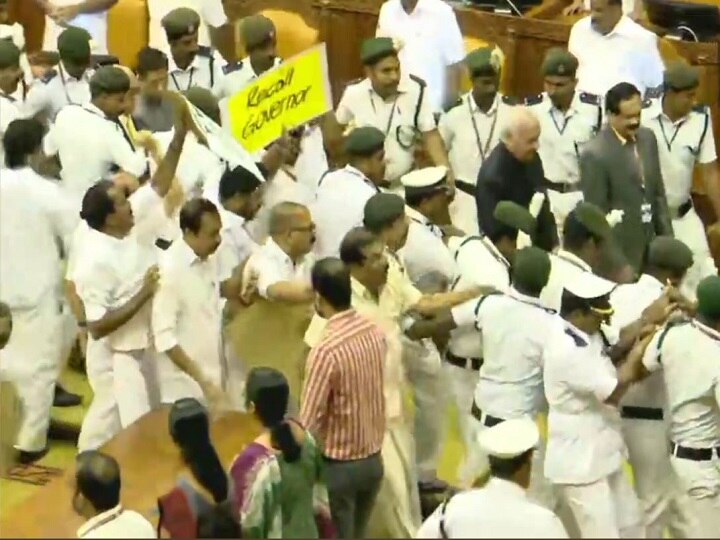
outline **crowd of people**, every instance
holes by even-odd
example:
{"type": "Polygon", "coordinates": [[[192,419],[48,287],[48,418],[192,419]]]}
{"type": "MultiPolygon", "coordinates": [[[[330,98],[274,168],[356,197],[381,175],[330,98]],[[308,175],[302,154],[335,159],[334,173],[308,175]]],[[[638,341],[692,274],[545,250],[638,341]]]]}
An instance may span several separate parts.
{"type": "MultiPolygon", "coordinates": [[[[260,538],[645,537],[715,537],[720,531],[720,281],[691,192],[694,171],[700,172],[716,217],[720,216],[720,182],[709,108],[695,103],[700,74],[684,61],[662,65],[655,36],[624,14],[620,0],[590,0],[590,15],[575,23],[567,50],[550,49],[542,62],[543,93],[521,99],[500,94],[503,53],[490,45],[466,54],[454,13],[442,0],[387,0],[380,12],[377,36],[364,40],[359,52],[365,77],[346,86],[335,111],[285,132],[261,152],[249,153],[230,135],[227,100],[278,64],[276,26],[261,13],[244,18],[239,28],[247,58],[229,64],[201,39],[199,29],[224,25],[221,16],[182,6],[163,14],[164,43],[141,50],[133,67],[93,54],[93,36],[84,28],[66,25],[55,41],[60,63],[53,67],[24,69],[24,52],[12,39],[0,40],[0,337],[2,378],[15,384],[23,409],[15,446],[23,464],[42,460],[59,431],[51,420],[51,408],[81,403],[57,382],[75,343],[81,348],[93,396],[77,439],[75,510],[87,519],[78,537],[138,537],[260,538]],[[169,432],[188,471],[169,494],[159,494],[160,528],[120,504],[122,467],[101,449],[115,435],[163,405],[171,406],[169,432]],[[214,448],[209,427],[214,418],[230,410],[252,412],[264,429],[226,469],[214,448]],[[438,477],[438,468],[453,404],[464,449],[453,487],[438,477]],[[463,65],[472,83],[468,93],[459,93],[463,65]],[[267,339],[261,328],[293,329],[267,339]]],[[[98,2],[86,15],[98,16],[114,2],[98,2]]],[[[50,4],[50,17],[74,19],[50,4]]]]}

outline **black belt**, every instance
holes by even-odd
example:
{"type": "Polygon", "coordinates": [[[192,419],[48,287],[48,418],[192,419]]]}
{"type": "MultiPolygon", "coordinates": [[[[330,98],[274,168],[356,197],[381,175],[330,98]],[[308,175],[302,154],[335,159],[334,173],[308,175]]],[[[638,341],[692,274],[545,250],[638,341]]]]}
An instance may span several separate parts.
{"type": "Polygon", "coordinates": [[[678,207],[677,212],[677,219],[683,218],[693,207],[692,201],[693,200],[689,199],[687,201],[678,207]]]}
{"type": "Polygon", "coordinates": [[[632,419],[653,420],[662,421],[664,417],[663,410],[659,408],[655,408],[632,406],[623,406],[621,409],[621,418],[632,419]]]}
{"type": "Polygon", "coordinates": [[[481,367],[483,362],[482,358],[465,358],[457,356],[453,354],[448,350],[445,354],[445,358],[447,362],[458,367],[462,368],[466,368],[470,367],[472,370],[479,371],[480,367],[481,367]]]}
{"type": "Polygon", "coordinates": [[[582,191],[580,190],[579,183],[559,182],[552,182],[545,178],[541,179],[541,185],[543,188],[552,190],[557,192],[564,193],[569,193],[582,191]]]}
{"type": "Polygon", "coordinates": [[[377,452],[361,458],[345,459],[338,459],[329,457],[325,455],[322,455],[322,459],[326,462],[330,464],[335,463],[344,463],[359,462],[359,461],[372,459],[380,456],[380,452],[377,452]]]}
{"type": "Polygon", "coordinates": [[[485,413],[484,419],[482,412],[473,400],[471,408],[471,415],[480,422],[487,427],[492,427],[505,421],[505,420],[485,413]]]}
{"type": "Polygon", "coordinates": [[[698,448],[684,447],[671,442],[671,453],[672,455],[681,459],[685,459],[695,461],[711,461],[714,455],[720,457],[720,447],[710,448],[698,448]]]}
{"type": "Polygon", "coordinates": [[[476,185],[461,180],[455,179],[455,188],[471,196],[475,197],[476,193],[476,185]]]}

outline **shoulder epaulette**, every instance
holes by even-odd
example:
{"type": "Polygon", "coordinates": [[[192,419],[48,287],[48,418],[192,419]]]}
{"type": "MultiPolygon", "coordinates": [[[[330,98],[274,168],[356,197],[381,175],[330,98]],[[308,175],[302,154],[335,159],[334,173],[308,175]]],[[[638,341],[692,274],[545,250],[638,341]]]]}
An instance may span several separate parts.
{"type": "Polygon", "coordinates": [[[642,107],[643,109],[648,108],[652,105],[653,101],[653,100],[648,98],[648,99],[643,100],[642,105],[642,107]]]}
{"type": "Polygon", "coordinates": [[[463,99],[461,98],[457,98],[459,99],[452,104],[443,109],[445,113],[446,113],[455,108],[459,106],[463,103],[463,99]]]}
{"type": "Polygon", "coordinates": [[[581,92],[579,95],[580,102],[597,106],[600,106],[600,97],[597,95],[585,92],[581,92]]]}
{"type": "Polygon", "coordinates": [[[239,62],[235,62],[229,63],[222,67],[223,74],[226,75],[239,70],[243,67],[243,62],[241,61],[237,61],[239,62]]]}
{"type": "Polygon", "coordinates": [[[425,80],[412,74],[410,74],[409,77],[411,79],[418,83],[421,87],[425,87],[427,84],[425,80]]]}
{"type": "Polygon", "coordinates": [[[40,79],[42,83],[46,84],[48,83],[58,75],[58,71],[54,69],[49,69],[44,75],[41,79],[40,79]]]}
{"type": "Polygon", "coordinates": [[[580,336],[574,332],[570,328],[566,328],[565,333],[572,338],[576,345],[576,346],[581,347],[585,347],[588,345],[586,341],[580,336]]]}
{"type": "Polygon", "coordinates": [[[705,114],[708,112],[708,106],[704,104],[697,104],[691,109],[695,112],[697,112],[705,114]]]}
{"type": "Polygon", "coordinates": [[[539,94],[525,98],[524,103],[525,105],[529,106],[536,105],[540,103],[544,100],[544,98],[543,94],[539,94]]]}
{"type": "Polygon", "coordinates": [[[213,50],[211,47],[205,46],[199,46],[197,52],[198,55],[211,58],[213,57],[213,50]]]}
{"type": "Polygon", "coordinates": [[[502,95],[501,98],[502,102],[507,105],[512,106],[519,104],[517,99],[510,96],[502,95]]]}

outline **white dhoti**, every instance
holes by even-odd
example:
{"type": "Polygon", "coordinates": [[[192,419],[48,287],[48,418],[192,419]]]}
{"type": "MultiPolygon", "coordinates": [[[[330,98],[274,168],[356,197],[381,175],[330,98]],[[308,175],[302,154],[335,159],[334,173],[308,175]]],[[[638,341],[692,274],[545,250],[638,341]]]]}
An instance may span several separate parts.
{"type": "Polygon", "coordinates": [[[697,286],[702,279],[710,275],[717,275],[717,269],[709,247],[703,224],[693,207],[681,218],[672,219],[672,224],[675,237],[685,243],[691,250],[693,254],[693,265],[688,271],[681,285],[681,292],[688,298],[694,301],[697,286]]]}
{"type": "Polygon", "coordinates": [[[15,309],[11,306],[13,321],[13,330],[8,344],[0,353],[0,359],[5,375],[15,386],[21,404],[22,414],[15,448],[23,451],[34,452],[43,450],[46,446],[55,386],[60,372],[61,358],[61,340],[59,304],[58,299],[52,295],[45,295],[37,306],[15,309]]]}
{"type": "Polygon", "coordinates": [[[565,220],[567,216],[583,199],[583,194],[581,190],[564,193],[559,191],[548,189],[547,192],[550,209],[555,219],[559,239],[562,239],[562,234],[565,220]]]}
{"type": "Polygon", "coordinates": [[[146,350],[122,351],[112,351],[113,387],[118,407],[122,427],[125,428],[161,404],[161,396],[158,373],[157,357],[153,348],[146,350]]]}

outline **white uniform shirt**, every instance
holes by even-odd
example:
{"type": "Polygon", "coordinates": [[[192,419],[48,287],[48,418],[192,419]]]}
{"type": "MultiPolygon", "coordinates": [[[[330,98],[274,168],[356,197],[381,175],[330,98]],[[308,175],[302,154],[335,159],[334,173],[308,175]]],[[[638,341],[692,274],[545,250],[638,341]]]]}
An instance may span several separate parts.
{"type": "MultiPolygon", "coordinates": [[[[449,247],[455,259],[457,271],[457,277],[452,287],[455,292],[469,289],[475,286],[492,286],[503,292],[509,288],[510,282],[510,264],[491,241],[486,237],[471,236],[462,238],[450,238],[449,247]]],[[[477,329],[473,325],[460,327],[451,331],[448,346],[449,351],[456,356],[463,358],[482,358],[483,344],[477,329]]]]}
{"type": "MultiPolygon", "coordinates": [[[[0,91],[0,143],[8,127],[11,122],[19,118],[22,118],[21,110],[18,106],[17,102],[14,97],[7,96],[0,91]]],[[[4,145],[0,144],[0,168],[4,168],[6,166],[5,161],[4,145]]]]}
{"type": "Polygon", "coordinates": [[[162,18],[172,10],[183,7],[192,9],[200,15],[201,22],[198,32],[198,42],[200,46],[211,46],[208,27],[219,28],[228,22],[221,0],[148,0],[147,5],[149,17],[148,29],[149,33],[149,46],[169,54],[169,46],[165,31],[162,26],[162,18]]]}
{"type": "Polygon", "coordinates": [[[560,313],[562,298],[562,294],[566,283],[579,272],[587,272],[592,273],[591,267],[584,261],[575,255],[567,251],[560,249],[556,254],[551,254],[551,272],[546,286],[542,292],[540,298],[546,306],[560,313]]]}
{"type": "Polygon", "coordinates": [[[313,220],[316,225],[316,242],[313,250],[318,259],[331,256],[338,257],[340,245],[345,235],[354,227],[362,226],[365,203],[374,195],[379,192],[378,188],[357,169],[347,164],[345,167],[328,173],[320,181],[316,194],[316,198],[310,207],[313,220]]]}
{"type": "Polygon", "coordinates": [[[57,238],[68,244],[79,217],[76,208],[55,182],[41,177],[29,168],[11,170],[2,168],[0,175],[0,299],[13,308],[30,308],[38,305],[45,295],[55,296],[59,290],[62,274],[57,238]]]}
{"type": "Polygon", "coordinates": [[[533,418],[545,408],[542,374],[544,359],[550,336],[562,323],[554,312],[542,306],[539,299],[524,295],[512,288],[505,295],[492,295],[472,300],[454,308],[451,315],[458,326],[471,326],[482,332],[483,364],[480,369],[480,376],[474,395],[475,402],[482,411],[498,418],[507,419],[529,416],[533,418]]]}
{"type": "Polygon", "coordinates": [[[461,97],[460,103],[441,116],[439,124],[439,130],[447,148],[451,167],[457,178],[469,184],[476,184],[479,171],[483,161],[487,158],[499,141],[503,120],[506,116],[511,106],[500,93],[496,94],[495,100],[487,113],[480,110],[472,96],[472,91],[461,97]]]}
{"type": "Polygon", "coordinates": [[[668,329],[662,330],[656,334],[647,347],[643,363],[648,370],[653,372],[662,369],[668,400],[670,415],[670,439],[681,446],[700,448],[720,447],[720,360],[720,333],[696,320],[668,329]]]}
{"type": "Polygon", "coordinates": [[[268,298],[268,287],[283,281],[304,281],[310,284],[310,275],[315,258],[310,254],[306,255],[300,262],[294,263],[272,238],[268,238],[264,244],[253,257],[251,261],[253,267],[257,274],[257,285],[258,293],[264,298],[268,298]]]}
{"type": "Polygon", "coordinates": [[[662,112],[662,99],[654,99],[646,102],[641,115],[641,122],[643,126],[651,129],[655,134],[658,145],[660,165],[669,207],[675,210],[689,200],[693,181],[693,171],[696,163],[705,164],[714,162],[717,158],[710,110],[706,107],[692,110],[686,117],[673,122],[662,112]]]}
{"type": "Polygon", "coordinates": [[[446,96],[446,71],[448,67],[463,61],[465,56],[464,42],[453,8],[441,0],[419,0],[412,13],[408,14],[402,6],[400,0],[388,0],[380,8],[376,33],[377,37],[389,37],[399,40],[402,44],[399,55],[403,73],[415,75],[427,82],[431,109],[435,112],[441,112],[446,96]]]}
{"type": "Polygon", "coordinates": [[[590,141],[601,126],[602,110],[598,97],[576,92],[568,110],[563,113],[556,108],[545,92],[525,102],[540,121],[541,131],[538,152],[542,160],[545,177],[552,182],[576,184],[579,180],[579,156],[585,144],[590,141]]]}
{"type": "Polygon", "coordinates": [[[616,388],[618,383],[616,370],[608,356],[604,354],[601,340],[593,338],[567,323],[564,332],[554,332],[550,338],[552,342],[546,356],[543,374],[546,399],[549,405],[547,446],[544,471],[550,481],[557,484],[587,484],[597,481],[618,470],[624,462],[626,450],[621,432],[619,413],[616,408],[604,403],[616,388]]]}
{"type": "Polygon", "coordinates": [[[168,62],[169,66],[168,77],[168,89],[182,93],[195,86],[204,88],[213,91],[220,85],[223,77],[223,71],[222,66],[224,62],[217,52],[211,49],[205,48],[201,48],[195,56],[190,64],[184,69],[178,68],[172,55],[168,55],[168,62]]]}
{"type": "Polygon", "coordinates": [[[140,514],[134,511],[124,509],[119,504],[117,507],[97,515],[86,522],[83,526],[78,529],[77,534],[78,538],[87,538],[141,539],[157,538],[157,533],[152,524],[140,514]]]}
{"type": "Polygon", "coordinates": [[[61,61],[54,69],[50,71],[41,79],[35,80],[28,91],[23,107],[25,117],[31,117],[39,115],[51,122],[55,121],[57,115],[61,109],[68,105],[82,105],[89,104],[91,100],[89,82],[92,75],[92,70],[86,70],[79,80],[68,74],[61,61]]]}
{"type": "MultiPolygon", "coordinates": [[[[411,218],[406,241],[402,248],[398,250],[397,254],[402,261],[412,282],[423,291],[428,284],[434,287],[438,285],[445,285],[440,289],[445,290],[451,286],[455,279],[457,271],[452,255],[443,241],[430,227],[428,223],[411,218]]],[[[436,287],[433,292],[437,291],[436,287]]]]}
{"type": "Polygon", "coordinates": [[[369,78],[347,86],[336,111],[337,120],[342,126],[351,124],[355,127],[372,126],[382,131],[386,136],[385,148],[386,170],[386,180],[396,180],[411,169],[414,161],[414,139],[417,132],[425,133],[435,129],[436,125],[427,91],[421,93],[421,84],[411,78],[402,78],[398,86],[398,96],[385,102],[373,89],[369,78]]]}
{"type": "MultiPolygon", "coordinates": [[[[84,244],[79,250],[75,263],[74,277],[77,291],[85,306],[87,320],[93,322],[101,319],[108,311],[119,308],[130,300],[141,289],[144,277],[148,269],[157,262],[157,255],[159,250],[139,240],[136,225],[127,237],[119,239],[90,228],[82,237],[84,244]]],[[[143,350],[149,345],[151,302],[147,302],[130,320],[107,336],[108,343],[113,349],[121,351],[143,350]]],[[[130,196],[129,200],[137,223],[143,220],[156,211],[162,200],[150,185],[146,184],[130,196]]]]}
{"type": "MultiPolygon", "coordinates": [[[[664,285],[655,278],[647,274],[642,274],[636,283],[619,285],[610,295],[610,301],[615,313],[612,318],[612,326],[619,330],[639,319],[645,309],[663,294],[664,285]]],[[[632,385],[623,397],[621,403],[623,405],[663,409],[666,401],[664,384],[660,373],[655,373],[644,380],[632,385]]]]}
{"type": "Polygon", "coordinates": [[[107,118],[101,110],[91,103],[83,106],[68,106],[62,110],[44,140],[44,150],[47,155],[58,155],[62,165],[60,176],[64,186],[78,201],[78,206],[88,188],[111,173],[113,165],[140,178],[147,169],[145,154],[132,146],[127,133],[119,123],[107,118]]]}
{"type": "Polygon", "coordinates": [[[619,82],[629,82],[635,85],[642,94],[646,89],[658,87],[663,81],[664,66],[658,50],[657,36],[633,21],[628,16],[622,16],[617,25],[608,34],[603,35],[591,27],[591,17],[587,16],[573,24],[569,38],[568,49],[579,61],[577,76],[578,82],[576,89],[603,97],[609,89],[619,82]]]}
{"type": "MultiPolygon", "coordinates": [[[[163,353],[179,345],[212,383],[220,387],[223,379],[222,345],[221,341],[222,319],[222,301],[220,295],[221,278],[219,261],[215,253],[205,260],[201,260],[183,239],[179,237],[159,258],[161,277],[160,287],[153,300],[152,307],[152,327],[156,351],[163,353]]],[[[187,397],[202,398],[204,394],[197,382],[183,372],[168,359],[164,359],[161,363],[163,370],[161,377],[163,402],[172,403],[181,398],[187,397]]]]}
{"type": "Polygon", "coordinates": [[[220,214],[222,224],[221,233],[222,242],[218,250],[218,257],[220,261],[220,271],[222,282],[232,276],[232,272],[251,255],[261,248],[248,233],[246,220],[240,216],[225,209],[220,203],[214,201],[220,214]]]}
{"type": "MultiPolygon", "coordinates": [[[[567,533],[558,517],[546,508],[530,500],[525,491],[518,485],[509,481],[492,476],[487,484],[481,488],[458,493],[452,497],[445,510],[444,528],[448,538],[568,538],[567,533]]],[[[414,537],[419,538],[438,539],[443,537],[440,531],[440,525],[443,505],[440,505],[436,510],[422,525],[414,537]]]]}
{"type": "MultiPolygon", "coordinates": [[[[92,41],[92,52],[96,54],[106,54],[108,50],[107,44],[108,24],[107,22],[108,10],[94,13],[81,14],[72,19],[67,22],[67,26],[71,26],[83,28],[91,35],[92,41]]],[[[57,51],[57,40],[59,36],[66,27],[58,25],[49,16],[45,16],[45,30],[43,44],[43,50],[48,51],[57,51]]],[[[77,0],[52,0],[52,5],[57,6],[66,6],[79,4],[77,0]]]]}
{"type": "MultiPolygon", "coordinates": [[[[228,64],[224,69],[224,76],[220,82],[216,87],[216,93],[219,98],[229,98],[244,89],[247,85],[255,80],[260,76],[255,72],[248,56],[241,61],[234,64],[228,64]]],[[[275,57],[273,68],[279,66],[282,62],[282,58],[275,57]]]]}

